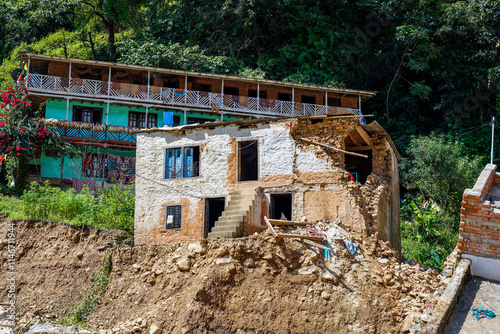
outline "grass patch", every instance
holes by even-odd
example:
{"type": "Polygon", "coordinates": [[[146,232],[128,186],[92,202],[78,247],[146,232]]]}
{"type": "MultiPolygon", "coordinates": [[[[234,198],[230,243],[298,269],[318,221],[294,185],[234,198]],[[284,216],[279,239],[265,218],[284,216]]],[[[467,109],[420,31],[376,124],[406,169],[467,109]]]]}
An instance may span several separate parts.
{"type": "Polygon", "coordinates": [[[75,194],[74,188],[64,191],[57,187],[52,187],[47,181],[42,185],[32,182],[29,190],[25,190],[20,198],[0,195],[0,211],[13,219],[36,219],[63,222],[75,225],[88,225],[103,229],[109,229],[114,228],[133,233],[134,223],[135,199],[132,186],[106,188],[91,194],[86,187],[80,194],[75,194]]]}
{"type": "Polygon", "coordinates": [[[111,280],[110,273],[112,268],[111,264],[112,252],[110,252],[104,259],[101,266],[97,271],[93,273],[93,285],[91,286],[82,300],[72,305],[71,309],[66,316],[58,321],[60,323],[66,326],[71,326],[88,327],[84,322],[93,310],[100,304],[104,291],[111,280]]]}

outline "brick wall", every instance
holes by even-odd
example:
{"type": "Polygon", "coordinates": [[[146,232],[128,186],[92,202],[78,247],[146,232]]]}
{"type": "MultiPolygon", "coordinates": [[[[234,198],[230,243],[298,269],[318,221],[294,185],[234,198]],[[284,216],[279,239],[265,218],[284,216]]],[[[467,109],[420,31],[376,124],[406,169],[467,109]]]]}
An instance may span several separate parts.
{"type": "Polygon", "coordinates": [[[496,166],[489,164],[484,169],[472,189],[468,189],[464,190],[461,212],[460,232],[458,244],[458,248],[465,254],[500,259],[500,207],[492,206],[491,197],[499,201],[500,197],[492,194],[500,184],[500,173],[495,173],[496,166]]]}

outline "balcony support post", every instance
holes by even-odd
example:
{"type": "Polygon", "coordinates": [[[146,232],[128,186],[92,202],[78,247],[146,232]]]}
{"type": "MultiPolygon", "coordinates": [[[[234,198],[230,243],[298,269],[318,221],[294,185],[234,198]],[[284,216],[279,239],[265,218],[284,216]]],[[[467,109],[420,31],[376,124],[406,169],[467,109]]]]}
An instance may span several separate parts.
{"type": "Polygon", "coordinates": [[[106,159],[106,152],[107,146],[105,143],[104,145],[103,159],[102,166],[102,173],[101,175],[102,179],[101,184],[101,188],[104,188],[105,177],[105,169],[107,157],[106,159]]]}
{"type": "Polygon", "coordinates": [[[222,79],[221,90],[221,96],[222,102],[222,106],[224,106],[224,102],[225,104],[224,99],[224,79],[222,79]]]}
{"type": "Polygon", "coordinates": [[[150,71],[148,71],[148,77],[147,92],[147,100],[149,100],[150,94],[150,71]]]}
{"type": "Polygon", "coordinates": [[[328,115],[328,91],[325,91],[325,115],[328,115]]]}
{"type": "Polygon", "coordinates": [[[69,78],[68,88],[68,92],[71,91],[71,76],[72,64],[70,60],[69,65],[69,75],[68,80],[69,78]]]}
{"type": "Polygon", "coordinates": [[[66,121],[70,120],[69,119],[69,108],[70,100],[71,99],[67,98],[66,114],[66,121]]]}
{"type": "Polygon", "coordinates": [[[184,125],[185,125],[189,124],[187,122],[187,109],[184,109],[184,125]]]}
{"type": "Polygon", "coordinates": [[[27,65],[27,69],[26,78],[28,78],[30,71],[30,60],[31,60],[29,56],[28,58],[27,65]]]}
{"type": "Polygon", "coordinates": [[[109,97],[110,93],[111,85],[111,80],[112,70],[111,66],[109,66],[108,77],[108,87],[107,94],[109,97]]]}
{"type": "Polygon", "coordinates": [[[257,83],[257,111],[259,111],[260,107],[260,83],[257,83]]]}
{"type": "Polygon", "coordinates": [[[107,101],[106,116],[106,126],[108,125],[109,113],[109,107],[110,103],[108,102],[107,101]]]}
{"type": "Polygon", "coordinates": [[[146,106],[145,122],[145,128],[149,128],[148,115],[149,110],[149,106],[146,106]]]}
{"type": "Polygon", "coordinates": [[[292,103],[292,115],[295,115],[295,94],[294,87],[292,87],[292,99],[291,97],[292,103]]]}
{"type": "Polygon", "coordinates": [[[187,104],[187,95],[188,81],[188,77],[189,76],[185,75],[185,79],[184,92],[184,103],[187,104]]]}
{"type": "Polygon", "coordinates": [[[358,96],[358,107],[360,114],[361,112],[361,96],[358,96]]]}

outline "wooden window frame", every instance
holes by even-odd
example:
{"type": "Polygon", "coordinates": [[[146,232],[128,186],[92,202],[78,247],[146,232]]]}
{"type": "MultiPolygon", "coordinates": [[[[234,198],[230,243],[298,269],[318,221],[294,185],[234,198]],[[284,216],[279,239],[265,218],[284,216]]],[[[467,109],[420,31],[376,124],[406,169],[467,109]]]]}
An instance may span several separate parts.
{"type": "Polygon", "coordinates": [[[87,123],[102,124],[103,114],[103,108],[96,108],[84,106],[73,106],[72,120],[74,121],[87,123]]]}
{"type": "Polygon", "coordinates": [[[165,206],[165,223],[164,228],[167,230],[172,230],[181,229],[182,227],[182,205],[178,204],[174,205],[171,205],[165,206]],[[168,219],[169,215],[173,215],[173,221],[170,227],[169,228],[168,219]]]}
{"type": "Polygon", "coordinates": [[[131,127],[142,128],[140,129],[147,128],[152,128],[157,127],[158,121],[158,115],[155,113],[148,113],[148,118],[146,123],[146,114],[145,112],[135,111],[129,111],[128,120],[128,126],[131,127]],[[143,119],[142,120],[139,118],[143,117],[143,119]],[[141,126],[143,122],[144,126],[141,126]]]}
{"type": "Polygon", "coordinates": [[[165,163],[164,170],[164,179],[169,180],[183,179],[188,178],[188,179],[200,177],[201,153],[201,145],[189,145],[191,146],[174,147],[166,148],[164,152],[165,152],[164,163],[165,163]],[[180,150],[180,171],[174,170],[173,178],[168,176],[173,174],[170,173],[169,166],[167,159],[169,158],[169,151],[173,151],[175,150],[180,150]],[[194,172],[192,176],[187,175],[189,171],[186,168],[185,164],[185,160],[186,150],[190,148],[197,149],[196,153],[193,151],[193,161],[192,163],[194,167],[192,172],[194,172]],[[197,162],[194,158],[197,155],[197,162]]]}

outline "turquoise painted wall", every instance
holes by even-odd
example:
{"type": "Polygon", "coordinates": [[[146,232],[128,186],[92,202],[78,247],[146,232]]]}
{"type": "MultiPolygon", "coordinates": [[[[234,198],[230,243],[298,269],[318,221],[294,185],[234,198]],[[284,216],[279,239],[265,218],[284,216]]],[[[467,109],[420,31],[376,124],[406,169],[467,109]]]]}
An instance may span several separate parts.
{"type": "MultiPolygon", "coordinates": [[[[43,153],[41,160],[41,176],[48,178],[60,178],[61,174],[60,166],[62,158],[56,158],[48,157],[43,153]]],[[[91,178],[81,176],[82,170],[82,157],[72,159],[65,156],[64,160],[63,173],[63,177],[66,178],[90,179],[91,178]]],[[[122,150],[110,148],[107,148],[106,153],[122,156],[135,157],[135,150],[122,150]]],[[[84,146],[83,150],[85,154],[98,153],[103,153],[104,149],[101,147],[84,146]]]]}
{"type": "MultiPolygon", "coordinates": [[[[72,120],[73,106],[79,106],[90,107],[103,109],[103,123],[106,123],[106,115],[107,105],[104,103],[85,101],[70,100],[68,118],[66,118],[67,101],[58,99],[48,99],[46,104],[45,117],[50,118],[66,120],[72,120]]],[[[128,126],[128,117],[129,111],[133,111],[146,112],[146,108],[137,106],[129,106],[114,104],[110,104],[108,120],[108,125],[128,126]]],[[[60,178],[61,174],[61,158],[54,158],[48,157],[43,154],[41,160],[41,176],[49,178],[60,178]]],[[[81,176],[82,168],[82,158],[71,159],[65,156],[63,170],[63,178],[78,178],[89,179],[81,176]]],[[[210,120],[220,120],[220,115],[198,112],[186,112],[187,118],[192,117],[209,119],[210,120]]],[[[107,148],[107,153],[123,156],[135,156],[135,150],[123,150],[107,148]]],[[[157,114],[157,127],[163,127],[163,112],[168,110],[162,109],[149,108],[148,112],[157,114]]],[[[103,148],[95,146],[82,146],[82,150],[87,154],[94,153],[103,153],[103,148]]],[[[186,124],[183,111],[173,110],[175,116],[180,116],[180,124],[186,124]]],[[[224,115],[224,120],[234,120],[241,119],[240,117],[224,115]]]]}

